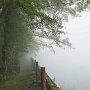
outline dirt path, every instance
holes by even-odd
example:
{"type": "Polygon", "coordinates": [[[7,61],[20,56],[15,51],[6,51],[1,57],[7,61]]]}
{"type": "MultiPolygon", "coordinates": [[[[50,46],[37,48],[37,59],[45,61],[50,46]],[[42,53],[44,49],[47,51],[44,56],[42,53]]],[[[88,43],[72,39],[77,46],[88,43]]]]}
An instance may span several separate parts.
{"type": "Polygon", "coordinates": [[[1,87],[0,85],[0,90],[39,90],[41,89],[36,86],[38,85],[33,83],[35,79],[34,71],[32,69],[32,62],[27,60],[28,61],[23,61],[21,64],[21,70],[19,71],[22,71],[13,78],[5,82],[4,83],[1,87]]]}

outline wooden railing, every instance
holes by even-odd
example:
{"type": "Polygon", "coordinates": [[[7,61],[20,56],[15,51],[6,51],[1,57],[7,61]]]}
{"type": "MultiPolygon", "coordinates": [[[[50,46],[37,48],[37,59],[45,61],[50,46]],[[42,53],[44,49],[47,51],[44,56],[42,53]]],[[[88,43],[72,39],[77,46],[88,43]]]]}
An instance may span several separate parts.
{"type": "Polygon", "coordinates": [[[53,81],[48,75],[46,72],[46,84],[47,90],[60,90],[60,89],[53,81]]]}
{"type": "Polygon", "coordinates": [[[32,64],[34,69],[32,70],[35,70],[35,80],[37,84],[41,85],[41,90],[60,90],[60,89],[53,81],[48,75],[45,70],[45,67],[41,67],[39,66],[37,61],[32,58],[32,64]]]}

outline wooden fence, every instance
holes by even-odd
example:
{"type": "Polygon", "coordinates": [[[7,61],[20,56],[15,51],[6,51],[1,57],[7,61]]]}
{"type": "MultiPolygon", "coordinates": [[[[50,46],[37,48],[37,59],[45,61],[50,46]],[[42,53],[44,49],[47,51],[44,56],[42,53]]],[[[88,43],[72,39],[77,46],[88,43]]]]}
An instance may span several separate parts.
{"type": "Polygon", "coordinates": [[[40,85],[41,89],[42,90],[61,90],[53,81],[48,75],[45,70],[45,67],[41,67],[39,66],[37,61],[32,58],[32,61],[33,69],[35,72],[35,79],[36,83],[40,85]]]}

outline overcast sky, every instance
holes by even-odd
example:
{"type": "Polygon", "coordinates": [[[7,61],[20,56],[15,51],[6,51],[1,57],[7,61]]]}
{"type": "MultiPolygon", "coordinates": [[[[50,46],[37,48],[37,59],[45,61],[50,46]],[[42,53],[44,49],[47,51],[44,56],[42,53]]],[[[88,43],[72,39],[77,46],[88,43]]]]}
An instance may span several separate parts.
{"type": "Polygon", "coordinates": [[[69,33],[67,33],[71,41],[72,45],[73,48],[76,48],[74,49],[70,49],[68,48],[64,50],[56,47],[54,48],[55,50],[55,54],[54,54],[47,49],[40,50],[37,55],[37,59],[39,62],[41,66],[45,66],[46,68],[46,70],[51,77],[54,78],[55,76],[56,82],[57,84],[62,86],[66,88],[66,90],[71,87],[75,87],[75,90],[90,90],[90,12],[86,13],[83,13],[81,17],[71,19],[66,25],[66,31],[69,33]]]}

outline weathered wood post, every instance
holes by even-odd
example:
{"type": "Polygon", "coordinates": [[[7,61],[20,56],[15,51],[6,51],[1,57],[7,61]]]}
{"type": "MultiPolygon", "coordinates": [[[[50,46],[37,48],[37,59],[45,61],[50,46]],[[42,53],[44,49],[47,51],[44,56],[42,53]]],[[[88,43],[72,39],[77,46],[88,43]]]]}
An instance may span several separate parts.
{"type": "Polygon", "coordinates": [[[36,62],[35,69],[35,70],[36,82],[38,82],[38,62],[36,62]]]}
{"type": "Polygon", "coordinates": [[[31,59],[32,63],[32,69],[35,73],[36,67],[36,59],[35,61],[32,57],[31,59]]]}
{"type": "Polygon", "coordinates": [[[41,90],[46,90],[46,78],[45,71],[45,67],[41,67],[41,90]]]}

